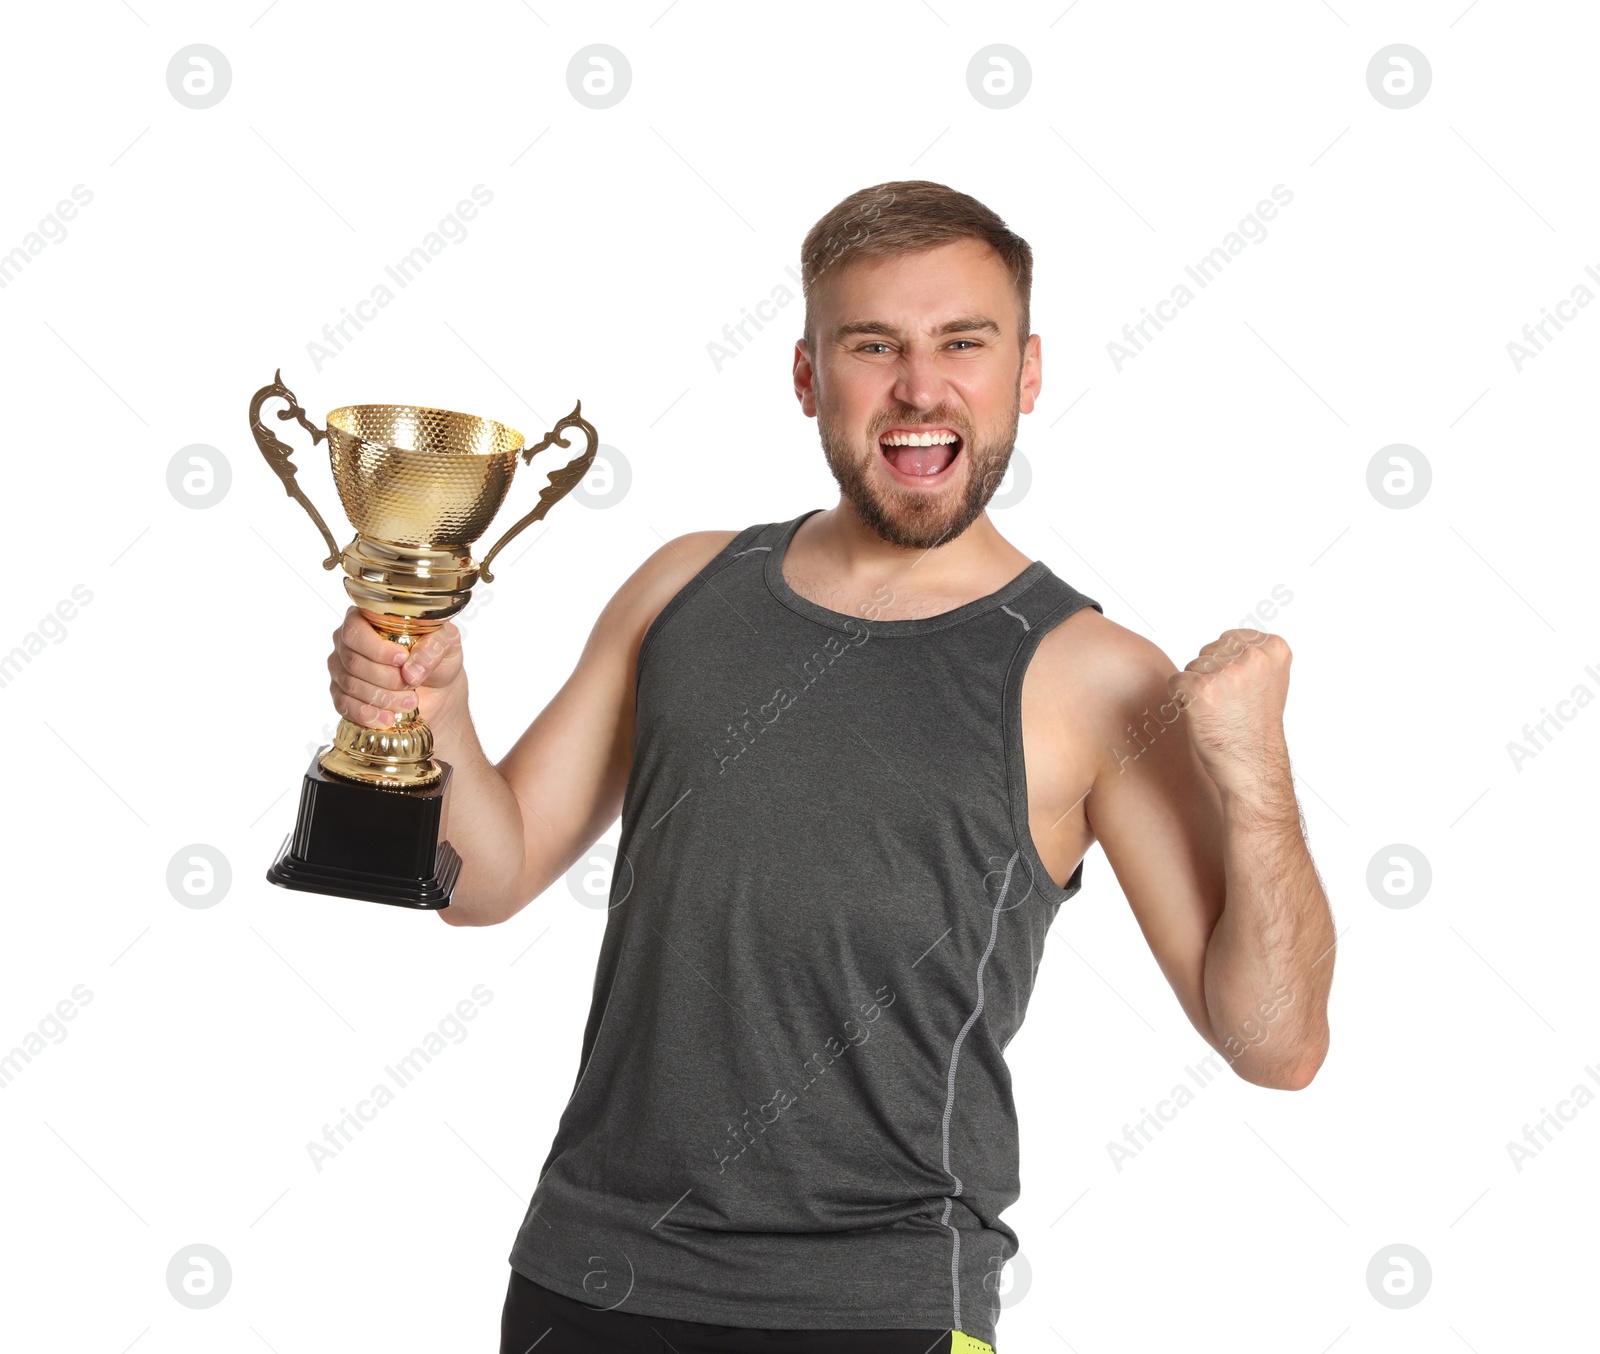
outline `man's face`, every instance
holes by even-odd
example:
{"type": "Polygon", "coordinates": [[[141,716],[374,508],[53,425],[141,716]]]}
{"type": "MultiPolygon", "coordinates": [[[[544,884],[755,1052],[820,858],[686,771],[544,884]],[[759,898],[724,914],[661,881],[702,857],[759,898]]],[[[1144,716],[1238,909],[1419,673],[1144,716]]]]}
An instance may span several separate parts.
{"type": "Polygon", "coordinates": [[[1040,386],[1039,339],[1031,335],[1024,350],[1019,341],[1019,308],[1009,273],[993,250],[978,239],[964,239],[931,249],[882,259],[859,259],[823,275],[812,295],[813,352],[797,343],[793,380],[804,413],[817,416],[823,450],[843,497],[878,535],[894,545],[925,550],[955,539],[979,516],[998,489],[1010,461],[1020,412],[1031,412],[1040,386]]]}

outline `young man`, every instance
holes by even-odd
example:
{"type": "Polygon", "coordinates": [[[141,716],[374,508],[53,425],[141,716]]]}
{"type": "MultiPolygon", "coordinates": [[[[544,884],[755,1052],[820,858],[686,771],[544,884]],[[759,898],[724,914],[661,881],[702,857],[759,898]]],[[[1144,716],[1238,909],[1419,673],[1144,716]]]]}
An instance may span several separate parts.
{"type": "Polygon", "coordinates": [[[620,847],[578,1076],[512,1252],[503,1350],[757,1349],[803,1352],[981,1350],[995,1342],[1000,1271],[1019,1241],[1000,1213],[1019,1197],[1018,1130],[1003,1049],[1020,1027],[1052,919],[1081,886],[1086,849],[1098,840],[1161,969],[1194,1027],[1247,1081],[1288,1090],[1306,1086],[1325,1056],[1334,926],[1302,833],[1282,725],[1291,653],[1281,637],[1231,629],[1180,671],[1155,644],[1104,617],[1100,605],[1006,542],[985,512],[1041,386],[1040,338],[1029,333],[1030,248],[989,209],[942,184],[885,183],[849,196],[811,229],[802,252],[806,331],[794,349],[793,386],[841,489],[838,505],[774,523],[678,536],[644,562],[601,612],[571,677],[502,761],[491,763],[473,733],[459,635],[448,625],[410,657],[351,612],[330,661],[335,708],[375,727],[417,700],[455,774],[450,836],[466,862],[445,922],[484,926],[506,921],[563,875],[621,812],[620,847]]]}

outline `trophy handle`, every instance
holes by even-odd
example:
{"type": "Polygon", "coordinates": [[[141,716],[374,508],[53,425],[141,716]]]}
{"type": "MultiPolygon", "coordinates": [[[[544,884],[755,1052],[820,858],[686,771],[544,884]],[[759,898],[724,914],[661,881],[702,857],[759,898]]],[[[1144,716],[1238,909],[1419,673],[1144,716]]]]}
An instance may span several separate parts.
{"type": "Polygon", "coordinates": [[[565,466],[549,474],[545,488],[541,490],[538,505],[506,532],[479,563],[480,576],[485,583],[494,581],[489,565],[494,556],[512,539],[533,522],[540,519],[586,475],[598,449],[597,433],[593,426],[580,416],[581,400],[576,402],[573,411],[563,418],[535,445],[527,447],[520,453],[525,463],[530,463],[534,455],[552,444],[568,447],[571,442],[559,435],[564,428],[580,428],[587,439],[587,448],[565,466]]]}
{"type": "Polygon", "coordinates": [[[327,433],[310,422],[293,393],[282,383],[280,368],[275,374],[274,383],[258,390],[252,398],[249,412],[251,432],[270,467],[281,479],[288,495],[300,503],[320,530],[329,547],[330,555],[321,563],[324,570],[332,570],[339,562],[341,552],[324,520],[299,486],[296,479],[296,468],[291,460],[293,448],[276,437],[261,421],[261,408],[267,399],[280,398],[287,402],[289,408],[276,412],[280,420],[295,419],[312,437],[314,446],[327,438],[327,433]]]}

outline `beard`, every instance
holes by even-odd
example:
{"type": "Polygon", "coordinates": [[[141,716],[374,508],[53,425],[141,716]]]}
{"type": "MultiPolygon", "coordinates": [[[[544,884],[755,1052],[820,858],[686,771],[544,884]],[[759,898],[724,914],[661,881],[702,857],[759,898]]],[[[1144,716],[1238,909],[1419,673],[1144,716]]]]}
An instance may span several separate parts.
{"type": "Polygon", "coordinates": [[[924,551],[957,539],[981,514],[1001,485],[1014,449],[1020,413],[1020,394],[1015,396],[1006,423],[985,438],[977,438],[968,421],[944,405],[926,411],[899,406],[873,420],[864,442],[859,442],[835,420],[826,400],[818,400],[819,433],[828,466],[844,500],[868,528],[889,544],[924,551]],[[878,439],[886,429],[902,425],[941,425],[956,431],[962,439],[958,460],[969,461],[958,483],[937,494],[901,487],[875,468],[873,462],[881,458],[878,439]]]}

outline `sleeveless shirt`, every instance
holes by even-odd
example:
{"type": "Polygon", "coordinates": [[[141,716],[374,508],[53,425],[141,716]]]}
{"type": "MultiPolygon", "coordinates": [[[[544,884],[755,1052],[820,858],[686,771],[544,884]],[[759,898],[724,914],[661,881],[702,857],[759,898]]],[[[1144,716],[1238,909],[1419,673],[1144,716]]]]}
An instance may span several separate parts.
{"type": "Polygon", "coordinates": [[[1104,610],[1036,560],[996,592],[941,614],[892,621],[828,610],[793,591],[781,573],[787,543],[811,512],[743,530],[665,605],[643,635],[636,671],[636,727],[606,921],[575,1084],[508,1261],[532,1281],[593,1306],[746,1328],[948,1328],[994,1344],[1001,1270],[1020,1243],[1001,1213],[1020,1196],[1018,1126],[1004,1050],[1021,1025],[1053,917],[1082,886],[1081,861],[1063,889],[1050,877],[1030,834],[1021,724],[1021,679],[1042,637],[1085,605],[1104,610]]]}

